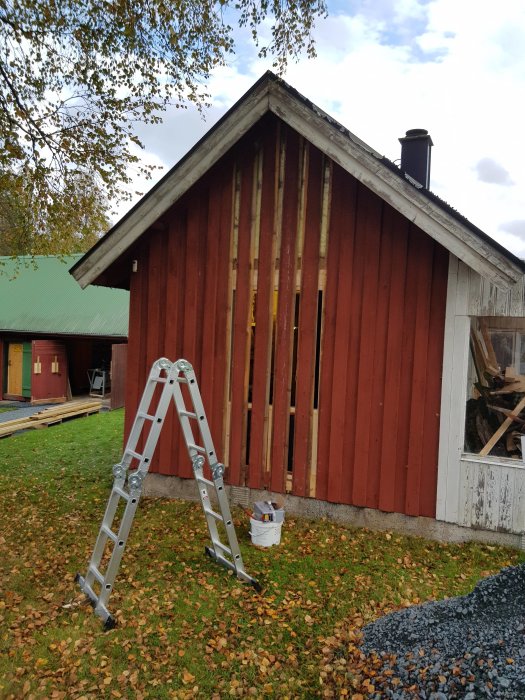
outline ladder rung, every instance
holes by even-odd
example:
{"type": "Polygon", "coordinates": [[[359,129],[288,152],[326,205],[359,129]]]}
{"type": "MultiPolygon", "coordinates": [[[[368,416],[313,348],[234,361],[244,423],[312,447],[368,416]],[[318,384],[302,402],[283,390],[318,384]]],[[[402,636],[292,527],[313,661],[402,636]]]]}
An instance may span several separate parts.
{"type": "Polygon", "coordinates": [[[166,377],[157,377],[152,379],[154,380],[152,381],[159,383],[166,383],[167,379],[166,377]]]}
{"type": "Polygon", "coordinates": [[[187,385],[188,381],[185,377],[177,377],[177,382],[182,384],[186,383],[187,385]]]}
{"type": "Polygon", "coordinates": [[[101,529],[106,535],[109,538],[114,542],[116,543],[118,540],[118,536],[105,525],[103,524],[101,527],[101,529]]]}
{"type": "Polygon", "coordinates": [[[179,413],[180,416],[185,416],[190,418],[195,419],[197,418],[197,414],[193,412],[184,410],[181,410],[179,413]]]}
{"type": "Polygon", "coordinates": [[[217,548],[230,555],[231,556],[233,556],[232,552],[230,548],[219,541],[213,540],[212,541],[213,545],[217,548]]]}
{"type": "Polygon", "coordinates": [[[153,421],[155,420],[155,416],[143,412],[139,412],[136,416],[147,420],[153,421]]]}
{"type": "Polygon", "coordinates": [[[113,490],[113,491],[126,500],[129,500],[130,496],[129,494],[119,487],[114,485],[113,490]]]}
{"type": "Polygon", "coordinates": [[[196,481],[200,483],[204,483],[205,485],[213,487],[215,486],[214,482],[204,477],[202,477],[195,475],[195,477],[196,481]]]}
{"type": "Polygon", "coordinates": [[[143,455],[132,450],[126,450],[125,454],[126,454],[140,461],[143,457],[143,455]]]}
{"type": "Polygon", "coordinates": [[[205,513],[220,521],[224,521],[223,516],[208,508],[204,508],[205,513]]]}
{"type": "Polygon", "coordinates": [[[200,453],[205,454],[206,454],[206,449],[203,447],[199,446],[195,444],[188,443],[188,449],[193,449],[200,453]]]}
{"type": "Polygon", "coordinates": [[[90,573],[92,573],[95,579],[102,585],[104,581],[104,577],[101,573],[97,568],[96,566],[90,564],[89,569],[90,573]]]}

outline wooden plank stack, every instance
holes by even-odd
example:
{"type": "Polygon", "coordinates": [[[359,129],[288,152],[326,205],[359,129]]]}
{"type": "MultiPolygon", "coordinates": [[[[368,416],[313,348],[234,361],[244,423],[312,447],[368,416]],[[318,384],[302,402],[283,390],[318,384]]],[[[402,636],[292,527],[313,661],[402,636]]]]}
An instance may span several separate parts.
{"type": "Polygon", "coordinates": [[[72,418],[89,415],[100,411],[103,404],[100,400],[85,400],[70,402],[54,407],[44,409],[32,415],[0,423],[0,438],[8,436],[20,431],[42,428],[59,423],[72,418]]]}
{"type": "Polygon", "coordinates": [[[501,368],[498,364],[485,319],[479,319],[479,328],[471,328],[471,349],[478,380],[475,385],[478,395],[477,399],[469,401],[467,405],[467,444],[473,442],[473,431],[478,432],[475,437],[483,447],[478,452],[482,457],[493,453],[505,457],[519,457],[521,453],[521,436],[525,434],[525,376],[516,374],[514,367],[501,368]],[[469,412],[472,419],[469,422],[469,412]]]}

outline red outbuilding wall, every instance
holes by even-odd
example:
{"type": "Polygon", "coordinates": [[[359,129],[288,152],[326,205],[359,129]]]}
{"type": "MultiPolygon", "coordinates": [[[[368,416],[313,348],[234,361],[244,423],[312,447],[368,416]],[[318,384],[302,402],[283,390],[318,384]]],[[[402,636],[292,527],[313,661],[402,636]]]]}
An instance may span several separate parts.
{"type": "Polygon", "coordinates": [[[66,349],[63,343],[52,340],[33,340],[32,345],[32,354],[31,399],[32,403],[44,403],[48,401],[65,402],[67,398],[68,366],[66,349]],[[34,372],[36,366],[38,373],[34,372]]]}
{"type": "MultiPolygon", "coordinates": [[[[138,403],[150,364],[159,356],[188,359],[196,369],[217,452],[228,467],[227,480],[231,483],[378,509],[433,517],[435,508],[441,378],[448,261],[448,252],[358,181],[273,116],[267,116],[147,233],[132,253],[138,268],[131,276],[130,316],[126,407],[128,429],[138,403]]],[[[162,433],[152,471],[190,478],[191,466],[172,413],[162,433]]]]}

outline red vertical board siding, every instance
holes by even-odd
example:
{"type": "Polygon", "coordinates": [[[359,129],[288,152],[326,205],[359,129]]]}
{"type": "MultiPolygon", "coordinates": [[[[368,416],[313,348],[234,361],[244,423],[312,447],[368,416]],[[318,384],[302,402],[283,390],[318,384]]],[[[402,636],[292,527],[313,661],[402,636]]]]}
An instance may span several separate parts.
{"type": "Polygon", "coordinates": [[[408,455],[410,439],[410,428],[412,385],[414,358],[413,350],[414,344],[417,301],[417,283],[420,264],[418,258],[419,250],[417,237],[413,229],[409,231],[408,244],[408,258],[407,262],[404,300],[399,301],[404,303],[403,328],[403,345],[399,359],[402,364],[402,368],[398,406],[399,418],[399,427],[396,457],[396,473],[394,499],[394,511],[404,513],[406,493],[406,487],[408,464],[408,455]]]}
{"type": "Polygon", "coordinates": [[[379,243],[379,267],[377,283],[377,296],[375,320],[375,332],[374,345],[378,353],[377,361],[374,365],[371,387],[372,393],[371,397],[372,407],[369,452],[369,473],[367,486],[366,501],[367,507],[374,508],[379,508],[382,441],[382,432],[381,428],[385,415],[385,388],[386,378],[388,318],[391,281],[391,265],[393,242],[391,232],[383,217],[381,224],[381,237],[379,243]]]}
{"type": "MultiPolygon", "coordinates": [[[[178,216],[171,218],[168,226],[166,247],[164,254],[167,266],[164,303],[167,311],[164,316],[164,346],[162,354],[172,361],[177,360],[182,354],[182,343],[181,322],[182,310],[180,290],[184,289],[185,281],[184,277],[185,227],[185,218],[183,213],[179,211],[178,216]]],[[[159,473],[169,475],[178,474],[178,465],[177,454],[181,439],[179,422],[173,404],[168,411],[159,440],[159,473]]]]}
{"type": "Polygon", "coordinates": [[[252,158],[246,158],[241,167],[241,180],[236,288],[233,315],[233,337],[231,378],[231,422],[229,470],[228,479],[231,484],[239,485],[245,465],[245,453],[242,447],[245,443],[246,415],[245,379],[247,370],[246,361],[248,338],[248,324],[250,309],[250,258],[253,182],[253,172],[254,164],[252,158]]]}
{"type": "Polygon", "coordinates": [[[443,302],[447,293],[447,286],[449,254],[444,248],[434,245],[434,254],[430,308],[430,323],[427,356],[428,367],[433,369],[427,376],[427,400],[424,407],[425,415],[424,433],[425,447],[420,480],[420,515],[428,517],[435,517],[436,507],[437,479],[437,467],[439,440],[439,433],[441,402],[441,388],[445,318],[445,306],[443,302]]]}
{"type": "Polygon", "coordinates": [[[350,478],[349,469],[351,465],[350,455],[345,452],[345,434],[347,418],[347,380],[349,368],[348,359],[351,325],[355,315],[348,311],[353,308],[354,297],[352,290],[356,272],[353,268],[354,244],[356,233],[356,206],[357,182],[338,167],[333,170],[332,197],[332,214],[339,231],[339,254],[333,364],[330,408],[331,412],[330,429],[328,491],[327,499],[334,502],[340,501],[343,482],[350,478]],[[346,212],[344,203],[349,203],[346,212]]]}
{"type": "MultiPolygon", "coordinates": [[[[198,378],[200,374],[203,330],[202,325],[202,305],[204,294],[204,264],[206,253],[207,201],[207,190],[202,186],[194,190],[188,201],[187,218],[185,262],[186,269],[185,284],[183,292],[183,333],[182,352],[183,356],[194,368],[198,378]]],[[[179,466],[178,475],[182,477],[192,477],[193,473],[186,446],[181,439],[178,448],[178,462],[179,466]]],[[[189,403],[189,395],[183,391],[184,400],[189,403]]]]}
{"type": "MultiPolygon", "coordinates": [[[[146,337],[146,367],[148,371],[156,360],[164,354],[164,330],[161,307],[165,306],[162,295],[163,282],[162,277],[165,270],[162,241],[162,234],[159,230],[151,234],[149,251],[148,282],[148,325],[145,331],[146,337]]],[[[150,468],[156,473],[159,469],[159,447],[158,445],[151,459],[150,468]]],[[[156,403],[161,392],[162,386],[158,385],[153,399],[152,408],[156,408],[156,403]]],[[[142,433],[146,440],[151,424],[146,422],[142,433]]],[[[164,297],[166,292],[164,286],[164,297]]]]}
{"type": "Polygon", "coordinates": [[[388,290],[388,319],[386,327],[385,357],[386,363],[383,395],[384,407],[382,424],[376,427],[381,434],[381,445],[378,506],[381,510],[394,511],[395,485],[397,473],[397,448],[400,426],[399,406],[401,379],[403,368],[402,356],[404,348],[403,325],[405,282],[407,259],[408,234],[409,222],[390,207],[385,207],[383,222],[383,235],[391,240],[390,283],[388,290]]]}
{"type": "MultiPolygon", "coordinates": [[[[330,220],[328,230],[328,246],[326,256],[327,274],[323,305],[324,309],[323,331],[321,349],[318,409],[318,438],[316,488],[316,497],[323,500],[327,498],[330,465],[329,461],[331,434],[331,406],[332,386],[334,378],[334,342],[336,331],[336,320],[338,300],[337,288],[339,269],[339,247],[342,234],[341,227],[341,213],[334,210],[333,202],[330,211],[330,220]]],[[[341,176],[339,166],[334,165],[332,177],[333,181],[341,176]]],[[[332,200],[334,199],[332,183],[332,200]]]]}
{"type": "MultiPolygon", "coordinates": [[[[363,311],[364,279],[365,267],[368,253],[374,255],[372,247],[366,239],[366,232],[364,226],[361,185],[354,189],[354,193],[349,215],[355,220],[354,227],[354,242],[352,260],[352,283],[346,302],[346,312],[349,317],[350,329],[347,347],[347,364],[345,376],[346,396],[346,405],[343,447],[344,463],[344,471],[339,500],[346,503],[352,503],[355,480],[359,480],[363,465],[362,460],[354,461],[354,455],[357,436],[356,429],[360,407],[356,399],[362,383],[362,378],[360,374],[360,348],[362,340],[362,332],[361,327],[363,311]]],[[[345,301],[341,296],[340,303],[344,309],[345,301]]]]}
{"type": "Polygon", "coordinates": [[[268,407],[271,364],[271,348],[273,313],[275,224],[276,184],[276,128],[267,131],[263,144],[263,170],[257,280],[257,293],[255,311],[255,334],[253,368],[251,425],[248,484],[252,488],[263,488],[264,484],[264,471],[266,460],[266,439],[268,423],[268,407]]]}
{"type": "Polygon", "coordinates": [[[148,325],[142,322],[147,319],[147,278],[148,250],[147,245],[143,245],[136,251],[137,271],[130,274],[130,299],[128,337],[128,354],[126,392],[125,423],[125,440],[127,440],[137,409],[143,389],[143,384],[147,361],[144,340],[148,325]]]}
{"type": "MultiPolygon", "coordinates": [[[[215,331],[217,300],[218,270],[220,253],[217,226],[221,216],[221,192],[216,171],[211,178],[209,196],[208,218],[206,230],[206,257],[201,261],[205,269],[204,288],[204,298],[202,322],[203,329],[202,342],[202,359],[200,375],[198,379],[204,406],[207,413],[212,439],[220,434],[217,430],[217,421],[213,409],[214,381],[220,381],[220,377],[216,376],[215,369],[216,336],[215,331]]],[[[215,445],[216,455],[219,446],[215,445]]],[[[197,438],[197,429],[195,425],[195,433],[197,438]]]]}
{"type": "Polygon", "coordinates": [[[357,369],[358,383],[355,399],[357,407],[355,426],[353,495],[353,504],[363,506],[367,505],[367,489],[370,476],[370,448],[371,432],[375,430],[376,418],[372,401],[373,395],[372,390],[374,377],[383,360],[382,355],[385,351],[377,345],[375,335],[378,288],[379,281],[378,276],[381,226],[381,201],[369,190],[360,185],[358,200],[358,246],[366,252],[363,262],[363,281],[361,303],[360,343],[355,365],[357,369]]]}
{"type": "Polygon", "coordinates": [[[273,414],[271,460],[271,489],[278,492],[284,492],[287,468],[290,406],[290,391],[293,331],[295,308],[296,276],[296,251],[298,212],[299,142],[297,134],[290,130],[286,130],[286,149],[283,194],[283,207],[281,229],[281,245],[279,259],[279,275],[275,346],[275,364],[273,398],[273,414]]]}
{"type": "Polygon", "coordinates": [[[414,336],[411,409],[409,433],[410,437],[408,456],[406,497],[404,512],[409,515],[418,515],[420,511],[421,483],[421,471],[426,450],[424,431],[424,414],[427,401],[427,375],[428,367],[427,356],[430,322],[430,308],[434,242],[426,235],[418,231],[418,250],[419,266],[417,278],[415,328],[414,336]]]}
{"type": "Polygon", "coordinates": [[[311,457],[312,421],[318,304],[318,281],[323,179],[323,159],[321,153],[313,147],[309,148],[305,219],[304,244],[301,263],[302,267],[298,332],[295,416],[293,485],[293,495],[304,496],[308,494],[308,476],[311,457]]]}

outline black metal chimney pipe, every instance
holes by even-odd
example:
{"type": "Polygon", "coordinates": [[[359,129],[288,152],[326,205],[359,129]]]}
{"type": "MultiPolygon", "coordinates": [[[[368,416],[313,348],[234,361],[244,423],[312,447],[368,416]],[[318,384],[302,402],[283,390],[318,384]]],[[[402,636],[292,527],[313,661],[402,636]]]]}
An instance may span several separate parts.
{"type": "Polygon", "coordinates": [[[425,188],[429,189],[430,177],[431,149],[433,145],[432,140],[426,129],[411,129],[406,132],[406,136],[399,139],[401,146],[401,169],[408,175],[419,183],[425,188]]]}

